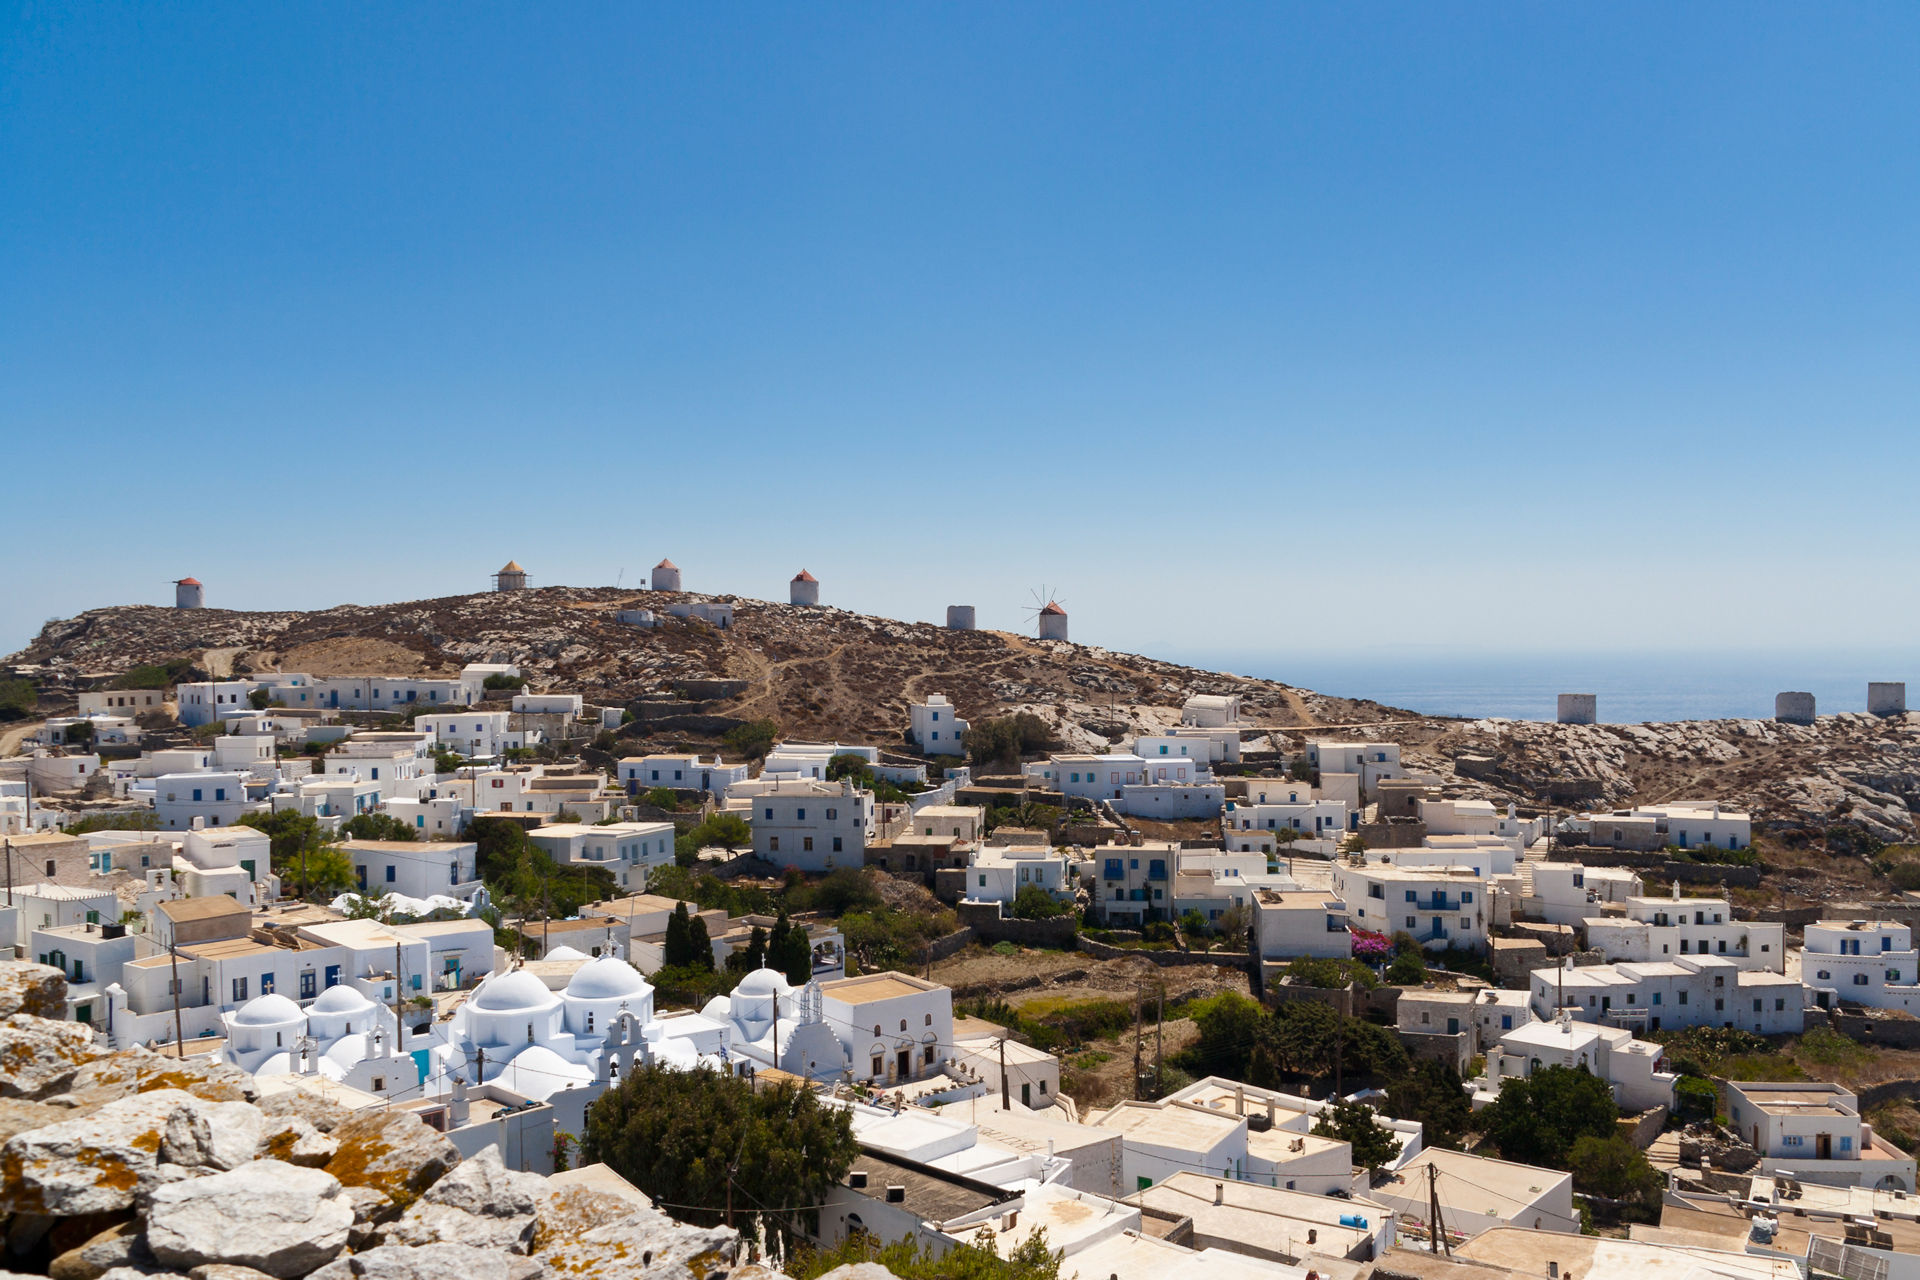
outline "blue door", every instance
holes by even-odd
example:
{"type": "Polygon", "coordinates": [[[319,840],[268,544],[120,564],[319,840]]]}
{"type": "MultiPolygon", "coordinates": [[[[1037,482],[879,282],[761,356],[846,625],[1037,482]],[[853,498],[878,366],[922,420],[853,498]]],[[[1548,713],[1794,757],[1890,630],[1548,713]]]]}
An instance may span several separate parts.
{"type": "Polygon", "coordinates": [[[340,965],[328,965],[325,970],[325,987],[330,988],[340,983],[340,965]]]}

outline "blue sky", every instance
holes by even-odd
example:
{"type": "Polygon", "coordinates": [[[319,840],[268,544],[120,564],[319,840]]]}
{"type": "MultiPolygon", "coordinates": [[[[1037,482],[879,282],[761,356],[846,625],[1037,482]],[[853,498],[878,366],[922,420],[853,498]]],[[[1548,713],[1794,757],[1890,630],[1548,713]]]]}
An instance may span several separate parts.
{"type": "Polygon", "coordinates": [[[1898,5],[608,6],[24,6],[0,18],[0,414],[15,497],[0,649],[91,605],[170,599],[170,579],[193,573],[224,608],[317,607],[472,591],[511,555],[543,583],[607,584],[671,555],[693,588],[777,597],[805,565],[830,603],[912,619],[975,602],[983,625],[1018,626],[1032,586],[1056,584],[1080,640],[1177,656],[1366,650],[1912,649],[1920,291],[1920,10],[1898,5]]]}

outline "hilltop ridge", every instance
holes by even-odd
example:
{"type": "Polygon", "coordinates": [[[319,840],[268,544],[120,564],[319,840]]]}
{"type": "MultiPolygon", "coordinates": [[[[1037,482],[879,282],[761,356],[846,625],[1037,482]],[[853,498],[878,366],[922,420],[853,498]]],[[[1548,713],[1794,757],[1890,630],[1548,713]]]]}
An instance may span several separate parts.
{"type": "Polygon", "coordinates": [[[343,605],[313,612],[106,607],[50,622],[9,663],[40,668],[41,683],[57,686],[88,675],[183,659],[207,675],[284,669],[317,675],[452,674],[468,662],[515,662],[535,689],[565,689],[609,705],[669,696],[688,681],[745,681],[746,689],[719,708],[726,716],[775,719],[791,736],[898,742],[909,700],[944,692],[969,719],[1033,710],[1058,726],[1065,741],[1089,748],[1178,720],[1180,704],[1192,693],[1238,693],[1255,724],[1287,728],[1414,719],[1413,714],[1362,701],[1327,697],[1282,683],[1211,672],[1081,644],[899,621],[829,607],[795,606],[733,596],[604,588],[549,587],[375,605],[343,605]],[[735,606],[730,628],[663,615],[668,604],[715,600],[735,606]],[[663,616],[651,629],[620,624],[616,611],[646,607],[663,616]]]}
{"type": "MultiPolygon", "coordinates": [[[[1070,749],[1103,750],[1178,721],[1181,703],[1194,692],[1240,694],[1248,729],[1274,728],[1279,744],[1297,746],[1302,731],[1401,743],[1407,766],[1438,777],[1443,794],[1568,809],[1692,798],[1750,808],[1758,829],[1800,839],[1846,824],[1886,842],[1916,839],[1912,804],[1920,798],[1920,722],[1909,716],[1825,715],[1810,727],[1757,720],[1582,725],[1433,718],[1370,701],[1331,697],[1280,682],[1209,671],[1089,645],[883,618],[830,607],[797,606],[733,596],[611,588],[549,587],[302,612],[111,606],[52,621],[8,662],[40,684],[43,708],[92,681],[142,665],[184,660],[204,675],[287,669],[316,675],[451,674],[468,662],[515,662],[534,688],[577,692],[602,705],[673,699],[689,682],[737,681],[698,709],[717,719],[772,719],[787,737],[901,745],[909,701],[943,692],[969,720],[1029,711],[1046,720],[1070,749]],[[732,604],[732,627],[664,615],[668,605],[694,600],[732,604]],[[616,621],[617,610],[652,608],[661,624],[649,630],[616,621]]],[[[688,742],[703,734],[683,723],[688,742]]]]}

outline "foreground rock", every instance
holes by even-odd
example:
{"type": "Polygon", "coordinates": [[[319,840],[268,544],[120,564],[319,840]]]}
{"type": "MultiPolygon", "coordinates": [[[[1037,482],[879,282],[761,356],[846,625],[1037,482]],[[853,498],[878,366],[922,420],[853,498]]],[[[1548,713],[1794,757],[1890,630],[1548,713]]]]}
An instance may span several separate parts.
{"type": "Polygon", "coordinates": [[[681,1224],[655,1210],[635,1210],[625,1219],[592,1229],[573,1239],[560,1240],[538,1256],[550,1272],[592,1276],[599,1280],[634,1280],[644,1274],[650,1280],[709,1280],[715,1273],[730,1269],[738,1257],[739,1239],[737,1232],[723,1228],[703,1228],[681,1224]]]}
{"type": "Polygon", "coordinates": [[[65,1019],[67,982],[63,971],[50,966],[27,962],[9,960],[0,964],[0,1018],[19,1013],[52,1020],[65,1019]]]}
{"type": "Polygon", "coordinates": [[[337,1260],[314,1274],[312,1280],[533,1280],[544,1273],[541,1264],[525,1257],[453,1243],[439,1243],[420,1246],[382,1246],[337,1260]]]}
{"type": "Polygon", "coordinates": [[[96,1280],[113,1269],[123,1267],[150,1268],[154,1260],[146,1247],[143,1232],[137,1222],[123,1222],[104,1230],[81,1245],[53,1258],[47,1271],[52,1280],[96,1280]]]}
{"type": "Polygon", "coordinates": [[[338,1181],[326,1172],[264,1159],[227,1172],[162,1187],[153,1194],[146,1239],[157,1261],[184,1269],[209,1264],[238,1265],[288,1280],[327,1264],[346,1247],[354,1215],[338,1181]]]}
{"type": "Polygon", "coordinates": [[[423,1245],[443,1241],[524,1254],[529,1251],[534,1234],[537,1208],[546,1180],[540,1176],[506,1170],[498,1148],[489,1146],[441,1178],[398,1220],[379,1234],[381,1244],[423,1245]]]}
{"type": "Polygon", "coordinates": [[[334,1127],[328,1136],[337,1144],[337,1152],[324,1168],[346,1186],[370,1187],[387,1195],[404,1208],[461,1161],[459,1152],[451,1141],[409,1112],[374,1111],[354,1114],[334,1127]]]}
{"type": "Polygon", "coordinates": [[[91,1029],[82,1024],[17,1013],[0,1020],[0,1097],[40,1100],[67,1090],[81,1068],[107,1052],[94,1044],[91,1029]]]}
{"type": "Polygon", "coordinates": [[[113,1103],[92,1114],[15,1135],[0,1150],[0,1205],[15,1213],[39,1213],[68,1217],[123,1210],[133,1206],[138,1189],[157,1183],[156,1171],[165,1128],[173,1110],[196,1100],[178,1090],[160,1090],[113,1103]]]}
{"type": "Polygon", "coordinates": [[[113,1052],[88,1063],[72,1078],[69,1101],[79,1105],[103,1103],[159,1089],[176,1089],[210,1101],[240,1101],[249,1098],[252,1078],[235,1066],[198,1059],[185,1059],[141,1047],[113,1052]]]}

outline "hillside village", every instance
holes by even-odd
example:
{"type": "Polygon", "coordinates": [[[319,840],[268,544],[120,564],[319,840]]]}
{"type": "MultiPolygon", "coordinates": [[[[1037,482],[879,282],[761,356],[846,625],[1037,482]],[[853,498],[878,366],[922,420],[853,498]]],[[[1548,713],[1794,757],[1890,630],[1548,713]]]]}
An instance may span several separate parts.
{"type": "Polygon", "coordinates": [[[969,1257],[987,1275],[1331,1277],[1612,1276],[1652,1268],[1747,1279],[1919,1277],[1920,863],[1908,799],[1920,781],[1920,740],[1901,685],[1873,685],[1867,714],[1819,716],[1807,695],[1783,693],[1774,721],[1601,725],[1590,697],[1568,695],[1553,722],[1451,722],[1077,644],[1057,602],[1036,610],[1033,637],[978,630],[963,604],[940,625],[888,622],[822,606],[823,584],[801,569],[784,605],[690,592],[666,559],[643,590],[541,588],[512,560],[475,596],[308,614],[219,611],[195,578],[175,582],[176,608],[109,608],[51,624],[9,663],[0,809],[6,867],[0,922],[0,1146],[9,1271],[63,1280],[544,1274],[811,1276],[969,1257]],[[712,1183],[630,1135],[673,1126],[672,1096],[736,1117],[763,1100],[844,1140],[813,1144],[779,1205],[730,1158],[712,1183]]]}

